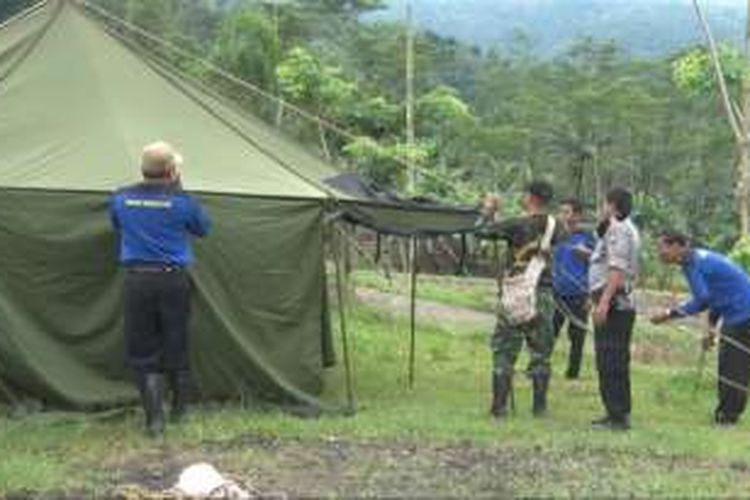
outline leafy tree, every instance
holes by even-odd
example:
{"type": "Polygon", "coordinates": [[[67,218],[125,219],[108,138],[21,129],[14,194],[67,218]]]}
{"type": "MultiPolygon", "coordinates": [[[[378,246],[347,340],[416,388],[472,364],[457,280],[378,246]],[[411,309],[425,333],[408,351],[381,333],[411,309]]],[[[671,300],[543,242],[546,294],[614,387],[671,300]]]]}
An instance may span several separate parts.
{"type": "Polygon", "coordinates": [[[382,0],[305,0],[305,5],[309,7],[316,7],[330,13],[350,13],[358,15],[368,11],[376,10],[384,8],[387,4],[382,0]]]}
{"type": "MultiPolygon", "coordinates": [[[[717,92],[716,81],[713,64],[709,52],[705,47],[700,46],[687,51],[672,62],[673,72],[673,80],[680,89],[691,94],[704,96],[708,95],[715,96],[717,92]]],[[[742,80],[749,69],[743,55],[735,48],[727,44],[723,44],[718,47],[722,69],[726,80],[736,95],[739,91],[742,80]]]]}
{"type": "Polygon", "coordinates": [[[219,26],[216,40],[213,47],[213,60],[220,66],[235,75],[266,89],[276,89],[276,70],[281,58],[280,44],[271,21],[263,12],[246,8],[233,11],[222,20],[219,26]]]}
{"type": "MultiPolygon", "coordinates": [[[[357,95],[357,88],[356,84],[344,78],[340,69],[325,65],[310,52],[303,48],[297,47],[290,51],[276,70],[282,94],[288,99],[302,106],[323,118],[334,119],[340,116],[354,101],[357,95]]],[[[333,156],[323,124],[318,124],[318,128],[320,144],[325,154],[329,159],[333,156]]]]}
{"type": "Polygon", "coordinates": [[[350,163],[361,173],[373,181],[386,188],[403,189],[406,183],[406,165],[410,162],[417,165],[423,165],[430,156],[429,146],[419,144],[409,147],[402,143],[397,143],[387,147],[368,137],[360,137],[346,145],[343,149],[344,154],[348,157],[350,163]]]}
{"type": "Polygon", "coordinates": [[[474,124],[476,120],[467,103],[462,100],[457,90],[447,86],[440,86],[418,98],[416,105],[420,132],[426,135],[438,136],[456,132],[459,128],[474,124]]]}

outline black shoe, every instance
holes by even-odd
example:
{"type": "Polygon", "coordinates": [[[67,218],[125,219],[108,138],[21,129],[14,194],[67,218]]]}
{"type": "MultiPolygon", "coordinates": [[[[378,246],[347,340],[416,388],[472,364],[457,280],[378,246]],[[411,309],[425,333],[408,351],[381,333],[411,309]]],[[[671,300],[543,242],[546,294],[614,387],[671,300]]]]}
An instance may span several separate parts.
{"type": "Polygon", "coordinates": [[[630,423],[628,417],[614,418],[610,416],[606,416],[599,419],[592,421],[591,424],[594,428],[611,430],[618,431],[626,431],[631,428],[630,423]]]}
{"type": "Polygon", "coordinates": [[[533,389],[533,415],[536,417],[540,417],[545,415],[547,411],[547,395],[550,377],[546,374],[542,375],[535,375],[532,377],[533,389]]]}
{"type": "Polygon", "coordinates": [[[610,420],[609,429],[615,431],[627,431],[631,429],[630,421],[628,417],[621,417],[623,418],[612,419],[610,420]]]}
{"type": "Polygon", "coordinates": [[[605,416],[598,419],[591,421],[591,425],[596,428],[607,428],[611,425],[611,420],[609,416],[605,416]]]}
{"type": "Polygon", "coordinates": [[[502,419],[508,416],[508,401],[509,395],[512,389],[512,377],[505,375],[493,375],[493,396],[490,414],[497,419],[502,419]]]}
{"type": "Polygon", "coordinates": [[[190,381],[189,372],[185,371],[179,371],[169,373],[169,382],[172,395],[170,414],[170,421],[173,423],[180,423],[186,417],[190,391],[190,381]]]}
{"type": "Polygon", "coordinates": [[[163,404],[164,394],[164,390],[163,375],[156,373],[146,374],[143,383],[143,390],[142,395],[143,405],[146,417],[146,430],[149,437],[154,438],[162,436],[164,433],[165,424],[163,404]]]}

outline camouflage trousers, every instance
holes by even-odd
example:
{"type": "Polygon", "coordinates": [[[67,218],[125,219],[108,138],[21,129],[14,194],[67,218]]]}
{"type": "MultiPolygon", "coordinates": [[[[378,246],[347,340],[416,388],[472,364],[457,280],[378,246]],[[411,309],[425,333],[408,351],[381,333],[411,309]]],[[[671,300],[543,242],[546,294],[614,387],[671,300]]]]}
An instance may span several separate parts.
{"type": "Polygon", "coordinates": [[[543,288],[538,290],[537,301],[537,308],[539,313],[536,319],[528,323],[516,325],[510,323],[501,308],[499,308],[497,322],[491,343],[494,365],[494,374],[500,376],[513,376],[515,364],[525,341],[529,351],[530,357],[527,374],[532,377],[536,375],[551,375],[550,360],[554,345],[554,334],[553,321],[555,306],[553,294],[551,289],[543,288]]]}

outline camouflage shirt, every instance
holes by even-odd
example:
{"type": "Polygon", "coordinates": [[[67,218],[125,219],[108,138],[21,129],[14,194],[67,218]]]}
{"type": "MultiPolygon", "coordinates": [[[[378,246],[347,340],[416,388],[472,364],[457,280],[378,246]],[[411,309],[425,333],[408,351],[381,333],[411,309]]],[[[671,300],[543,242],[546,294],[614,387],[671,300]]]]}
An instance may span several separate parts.
{"type": "MultiPolygon", "coordinates": [[[[508,251],[504,271],[506,275],[512,276],[524,272],[532,258],[540,252],[541,243],[546,231],[548,214],[541,214],[511,218],[496,222],[481,222],[479,232],[481,236],[487,238],[496,238],[506,241],[508,245],[508,251]]],[[[552,287],[551,264],[551,253],[547,256],[548,264],[541,278],[540,285],[546,287],[552,287]]],[[[556,224],[552,242],[552,247],[564,239],[564,231],[559,220],[556,224]]]]}

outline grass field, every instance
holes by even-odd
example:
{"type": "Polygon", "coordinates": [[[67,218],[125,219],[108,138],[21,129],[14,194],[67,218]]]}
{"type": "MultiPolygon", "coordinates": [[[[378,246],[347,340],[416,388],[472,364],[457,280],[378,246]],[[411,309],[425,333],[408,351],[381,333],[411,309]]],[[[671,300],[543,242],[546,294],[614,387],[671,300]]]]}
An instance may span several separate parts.
{"type": "MultiPolygon", "coordinates": [[[[486,312],[493,312],[496,302],[497,286],[493,280],[480,278],[467,278],[421,275],[418,278],[417,292],[418,298],[486,312]]],[[[352,281],[354,286],[377,290],[382,292],[408,294],[409,290],[409,278],[407,274],[393,273],[389,282],[382,273],[375,271],[363,270],[352,273],[352,281]]]]}
{"type": "MultiPolygon", "coordinates": [[[[302,419],[278,412],[244,410],[238,407],[201,407],[181,429],[171,429],[164,443],[152,443],[140,435],[138,413],[130,412],[100,418],[43,414],[23,419],[0,418],[0,492],[57,496],[109,495],[129,485],[128,494],[134,496],[169,486],[182,466],[198,461],[209,461],[223,471],[268,493],[283,492],[293,496],[487,496],[510,495],[541,496],[746,496],[750,486],[750,429],[745,423],[734,429],[713,428],[708,421],[714,400],[713,360],[709,360],[701,383],[696,385],[698,352],[695,332],[639,325],[634,353],[634,429],[628,434],[591,430],[587,422],[601,413],[589,353],[582,381],[568,382],[557,376],[552,383],[549,417],[531,419],[529,381],[517,376],[516,414],[507,422],[497,424],[487,417],[490,361],[487,332],[444,328],[439,325],[423,325],[418,332],[416,387],[406,388],[408,335],[405,318],[392,318],[359,305],[351,315],[354,343],[358,414],[354,417],[327,415],[317,419],[302,419]]],[[[340,368],[329,373],[327,402],[343,401],[343,378],[340,368]]],[[[555,357],[555,373],[562,373],[567,344],[560,341],[555,357]]],[[[445,292],[461,296],[460,289],[445,292]]]]}

